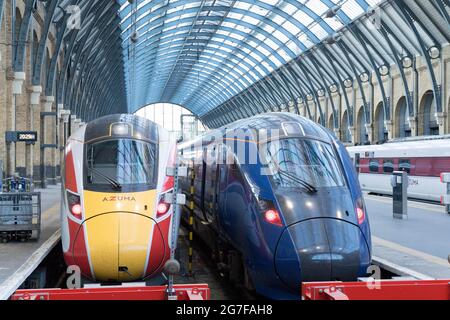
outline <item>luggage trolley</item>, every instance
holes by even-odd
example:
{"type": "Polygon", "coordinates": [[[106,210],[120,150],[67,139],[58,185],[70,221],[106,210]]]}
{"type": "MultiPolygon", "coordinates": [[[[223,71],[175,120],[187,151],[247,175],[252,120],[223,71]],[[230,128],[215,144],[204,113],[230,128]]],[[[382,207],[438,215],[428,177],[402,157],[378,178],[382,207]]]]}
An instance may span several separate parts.
{"type": "Polygon", "coordinates": [[[30,239],[39,240],[41,228],[41,194],[38,192],[32,192],[32,182],[28,179],[16,177],[5,179],[4,187],[0,194],[0,242],[6,242],[13,240],[19,240],[24,242],[30,239]]]}

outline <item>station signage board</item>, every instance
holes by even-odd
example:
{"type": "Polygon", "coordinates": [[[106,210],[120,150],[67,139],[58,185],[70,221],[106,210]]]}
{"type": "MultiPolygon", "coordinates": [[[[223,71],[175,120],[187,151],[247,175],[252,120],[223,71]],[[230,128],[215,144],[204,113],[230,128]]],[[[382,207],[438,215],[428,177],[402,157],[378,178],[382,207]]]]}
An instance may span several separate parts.
{"type": "Polygon", "coordinates": [[[5,133],[6,138],[6,142],[18,142],[35,143],[37,140],[37,132],[35,131],[9,131],[5,133]]]}

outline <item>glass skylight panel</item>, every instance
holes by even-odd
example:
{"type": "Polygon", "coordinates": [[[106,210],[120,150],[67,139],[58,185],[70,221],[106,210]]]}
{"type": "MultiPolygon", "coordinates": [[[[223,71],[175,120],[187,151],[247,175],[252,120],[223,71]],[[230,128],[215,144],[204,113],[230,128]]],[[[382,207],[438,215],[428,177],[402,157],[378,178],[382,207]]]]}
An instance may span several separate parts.
{"type": "Polygon", "coordinates": [[[280,47],[278,46],[280,45],[277,45],[272,39],[268,38],[263,42],[266,44],[270,47],[275,50],[280,47]]]}
{"type": "Polygon", "coordinates": [[[277,65],[281,62],[272,54],[271,54],[267,56],[267,60],[268,59],[276,65],[277,65]]]}
{"type": "Polygon", "coordinates": [[[145,1],[141,1],[137,3],[137,9],[139,10],[151,2],[153,1],[151,0],[143,0],[145,1]]]}
{"type": "Polygon", "coordinates": [[[266,73],[265,72],[260,66],[256,65],[255,67],[255,71],[256,69],[260,74],[265,75],[266,73]]]}
{"type": "Polygon", "coordinates": [[[262,61],[261,64],[267,69],[269,73],[273,71],[274,70],[272,66],[266,61],[262,61]]]}
{"type": "Polygon", "coordinates": [[[311,27],[310,26],[310,31],[317,36],[318,39],[321,40],[327,36],[328,34],[322,27],[322,26],[317,23],[311,27]]]}
{"type": "Polygon", "coordinates": [[[253,57],[255,59],[259,62],[261,62],[263,59],[260,55],[254,52],[250,52],[251,57],[253,57]]]}
{"type": "Polygon", "coordinates": [[[262,24],[261,27],[263,30],[271,34],[272,33],[276,30],[275,28],[270,25],[266,24],[262,24]]]}
{"type": "Polygon", "coordinates": [[[194,2],[185,3],[184,8],[184,9],[188,9],[198,7],[200,7],[201,3],[202,2],[198,2],[192,1],[194,2]]]}
{"type": "Polygon", "coordinates": [[[297,7],[291,4],[286,2],[282,2],[280,8],[285,12],[290,15],[294,14],[298,9],[297,7]]]}
{"type": "Polygon", "coordinates": [[[242,14],[233,12],[229,12],[227,16],[230,18],[240,20],[242,20],[243,16],[242,14]]]}
{"type": "Polygon", "coordinates": [[[237,43],[227,39],[227,40],[224,41],[224,43],[230,46],[235,47],[237,46],[237,43]]]}
{"type": "Polygon", "coordinates": [[[295,13],[294,12],[293,18],[294,18],[298,21],[302,23],[302,24],[306,26],[314,22],[314,19],[311,17],[306,13],[302,10],[300,10],[295,13]]]}
{"type": "Polygon", "coordinates": [[[265,8],[264,8],[260,6],[259,7],[257,3],[253,6],[252,11],[254,13],[262,16],[266,16],[271,12],[265,8]]]}
{"type": "Polygon", "coordinates": [[[308,2],[307,0],[306,6],[313,12],[319,16],[320,16],[326,12],[326,11],[330,8],[321,1],[317,0],[309,0],[308,2]]]}
{"type": "Polygon", "coordinates": [[[271,16],[271,20],[277,25],[282,25],[286,20],[286,19],[279,15],[275,14],[274,14],[272,18],[271,16]]]}
{"type": "Polygon", "coordinates": [[[253,25],[258,25],[256,24],[260,23],[260,20],[257,19],[253,17],[249,16],[244,16],[242,19],[242,21],[253,25]]]}
{"type": "Polygon", "coordinates": [[[349,0],[351,1],[346,1],[342,6],[341,10],[351,19],[354,19],[360,15],[364,13],[364,11],[359,4],[358,4],[353,0],[349,0]]]}
{"type": "Polygon", "coordinates": [[[282,42],[285,43],[289,41],[289,39],[285,34],[278,30],[277,30],[273,33],[276,38],[282,42]]]}
{"type": "Polygon", "coordinates": [[[262,0],[260,1],[268,4],[274,6],[280,1],[278,0],[262,0]]]}
{"type": "Polygon", "coordinates": [[[287,62],[291,60],[292,59],[289,54],[287,54],[285,50],[282,48],[281,48],[277,51],[280,56],[287,62]]]}
{"type": "Polygon", "coordinates": [[[301,49],[292,41],[288,41],[290,42],[287,42],[286,46],[293,52],[295,53],[293,54],[299,55],[301,53],[301,49]]]}
{"type": "Polygon", "coordinates": [[[266,56],[270,55],[270,52],[264,48],[262,47],[264,46],[258,46],[260,47],[256,47],[255,50],[257,50],[261,52],[264,56],[266,56]]]}
{"type": "Polygon", "coordinates": [[[302,30],[300,29],[290,21],[286,20],[286,22],[282,24],[282,27],[287,30],[291,33],[294,34],[298,34],[302,30]]]}
{"type": "Polygon", "coordinates": [[[245,74],[242,76],[251,84],[255,81],[251,79],[245,74]]]}
{"type": "Polygon", "coordinates": [[[338,17],[336,17],[332,18],[324,19],[324,20],[332,29],[336,31],[342,28],[343,26],[342,22],[341,21],[338,17]]]}
{"type": "Polygon", "coordinates": [[[237,1],[233,7],[236,8],[246,10],[250,9],[252,6],[253,5],[245,2],[239,1],[237,1]]]}

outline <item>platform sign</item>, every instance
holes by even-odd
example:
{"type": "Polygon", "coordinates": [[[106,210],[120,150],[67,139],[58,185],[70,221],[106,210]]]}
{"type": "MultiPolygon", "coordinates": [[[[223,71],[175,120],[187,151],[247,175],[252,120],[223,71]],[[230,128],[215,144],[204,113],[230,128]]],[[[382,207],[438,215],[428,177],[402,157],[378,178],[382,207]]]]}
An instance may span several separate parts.
{"type": "Polygon", "coordinates": [[[7,131],[5,134],[6,142],[9,143],[14,142],[14,143],[18,142],[35,143],[37,140],[38,135],[36,131],[7,131]]]}

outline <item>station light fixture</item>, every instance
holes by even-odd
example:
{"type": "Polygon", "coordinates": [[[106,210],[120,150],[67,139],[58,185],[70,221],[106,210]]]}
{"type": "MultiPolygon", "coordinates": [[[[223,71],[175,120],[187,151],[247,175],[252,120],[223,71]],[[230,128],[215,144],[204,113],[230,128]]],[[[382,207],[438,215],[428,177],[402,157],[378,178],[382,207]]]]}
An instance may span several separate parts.
{"type": "Polygon", "coordinates": [[[360,76],[360,80],[365,83],[366,82],[370,81],[369,80],[369,74],[366,72],[362,73],[360,76]]]}
{"type": "Polygon", "coordinates": [[[325,91],[322,89],[321,89],[317,91],[317,93],[319,97],[323,97],[325,95],[325,91]]]}
{"type": "Polygon", "coordinates": [[[334,84],[330,86],[330,90],[332,93],[336,93],[338,90],[338,86],[335,84],[334,84]]]}
{"type": "Polygon", "coordinates": [[[406,56],[402,58],[402,62],[403,68],[411,68],[413,63],[412,59],[408,56],[406,56]]]}
{"type": "Polygon", "coordinates": [[[310,102],[311,101],[313,100],[313,96],[310,92],[307,96],[307,98],[310,102]]]}
{"type": "Polygon", "coordinates": [[[379,72],[382,76],[386,76],[388,75],[390,70],[388,66],[384,65],[379,68],[379,72]]]}
{"type": "Polygon", "coordinates": [[[353,81],[351,79],[348,79],[344,80],[344,86],[347,88],[351,88],[353,85],[353,81]]]}
{"type": "Polygon", "coordinates": [[[439,47],[433,46],[429,48],[428,53],[431,59],[436,59],[440,57],[440,49],[438,48],[439,47]]]}

